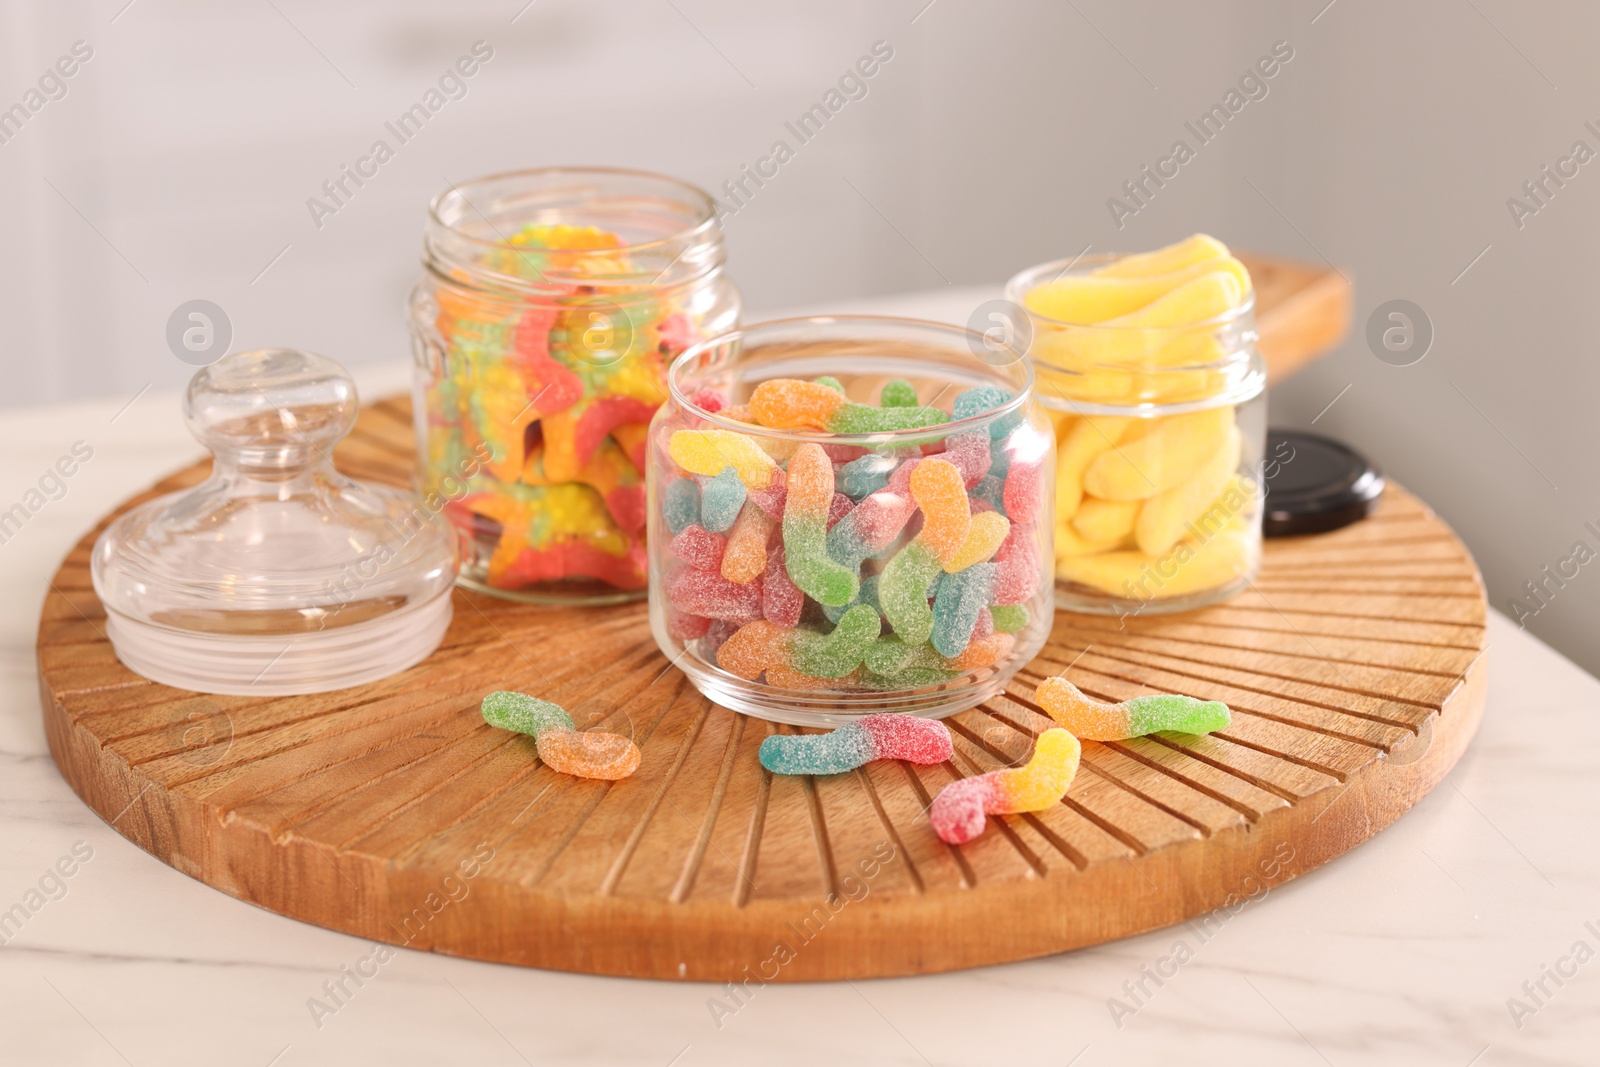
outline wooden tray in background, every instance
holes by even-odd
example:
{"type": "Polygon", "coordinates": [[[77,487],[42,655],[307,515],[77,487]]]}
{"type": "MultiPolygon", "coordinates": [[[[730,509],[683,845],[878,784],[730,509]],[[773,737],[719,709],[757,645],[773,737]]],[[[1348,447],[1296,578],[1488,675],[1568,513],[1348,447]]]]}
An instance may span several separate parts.
{"type": "Polygon", "coordinates": [[[1260,335],[1258,346],[1267,362],[1270,384],[1278,384],[1308,362],[1323,355],[1344,340],[1350,327],[1351,287],[1344,275],[1331,267],[1276,259],[1242,252],[1237,257],[1246,265],[1256,292],[1256,324],[1260,335]]]}

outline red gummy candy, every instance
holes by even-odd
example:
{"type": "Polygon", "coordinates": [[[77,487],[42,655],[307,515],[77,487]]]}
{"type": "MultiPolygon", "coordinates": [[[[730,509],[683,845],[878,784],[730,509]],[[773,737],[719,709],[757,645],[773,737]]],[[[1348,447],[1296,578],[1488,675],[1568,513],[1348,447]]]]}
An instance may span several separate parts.
{"type": "Polygon", "coordinates": [[[867,555],[873,555],[887,547],[906,527],[908,521],[916,510],[916,505],[908,492],[901,494],[886,490],[870,494],[855,508],[854,533],[867,555]]]}
{"type": "Polygon", "coordinates": [[[660,321],[655,328],[663,352],[670,355],[675,355],[687,349],[696,339],[696,329],[689,317],[681,312],[675,312],[660,321]]]}
{"type": "Polygon", "coordinates": [[[871,450],[857,446],[822,443],[821,447],[832,463],[836,465],[846,464],[867,454],[871,450]]]}
{"type": "Polygon", "coordinates": [[[669,636],[678,641],[694,640],[705,636],[714,622],[710,618],[683,613],[669,605],[666,612],[669,636]]]}
{"type": "Polygon", "coordinates": [[[830,530],[838,521],[853,510],[855,503],[850,497],[841,492],[835,491],[831,499],[829,512],[827,520],[827,526],[830,530]]]}
{"type": "Polygon", "coordinates": [[[741,624],[761,617],[762,584],[759,580],[743,584],[731,582],[714,571],[685,567],[668,574],[666,585],[669,600],[681,610],[708,617],[741,624]]]}
{"type": "Polygon", "coordinates": [[[710,388],[704,388],[692,394],[690,398],[690,402],[706,412],[713,413],[721,411],[726,405],[723,396],[715,390],[710,388]]]}
{"type": "Polygon", "coordinates": [[[573,446],[578,466],[586,465],[604,438],[619,426],[632,423],[649,423],[658,407],[632,397],[611,396],[594,399],[578,419],[573,432],[573,446]]]}
{"type": "Polygon", "coordinates": [[[671,541],[670,550],[673,555],[687,563],[691,568],[707,571],[719,571],[728,542],[724,536],[709,532],[699,525],[691,524],[678,533],[671,541]]]}
{"type": "Polygon", "coordinates": [[[747,490],[747,500],[753,502],[772,520],[781,523],[784,513],[787,492],[786,487],[786,472],[781,469],[775,471],[772,481],[764,490],[747,490]]]}
{"type": "Polygon", "coordinates": [[[603,495],[608,510],[620,528],[631,533],[643,530],[647,517],[646,491],[644,486],[618,486],[603,495]]]}
{"type": "Polygon", "coordinates": [[[886,487],[889,491],[898,495],[909,498],[910,492],[909,488],[911,475],[920,461],[919,457],[903,461],[892,473],[886,487]]]}
{"type": "Polygon", "coordinates": [[[866,716],[856,721],[864,728],[871,738],[874,759],[899,759],[921,765],[932,765],[953,759],[953,740],[947,727],[941,722],[903,714],[881,713],[866,716]]]}
{"type": "Polygon", "coordinates": [[[956,467],[961,474],[965,486],[970,490],[986,475],[991,466],[990,437],[986,429],[953,435],[947,439],[942,457],[956,467]]]}
{"type": "Polygon", "coordinates": [[[783,551],[781,546],[769,554],[767,567],[762,585],[762,614],[767,621],[780,628],[791,629],[798,624],[804,606],[805,596],[789,578],[785,565],[783,551]]]}
{"type": "Polygon", "coordinates": [[[1031,527],[1013,520],[1009,533],[993,558],[999,565],[995,573],[992,600],[994,604],[1011,605],[1026,603],[1037,591],[1040,580],[1040,557],[1038,547],[1031,527]]]}
{"type": "Polygon", "coordinates": [[[490,584],[498,588],[517,589],[535,583],[571,577],[588,577],[601,579],[621,589],[644,589],[647,579],[647,564],[642,544],[633,544],[624,555],[614,555],[600,551],[580,540],[554,544],[542,550],[525,549],[501,572],[490,577],[490,584]]]}
{"type": "Polygon", "coordinates": [[[994,630],[993,616],[988,607],[982,607],[979,612],[977,620],[969,640],[969,647],[973,644],[985,640],[993,634],[994,630]]]}
{"type": "Polygon", "coordinates": [[[549,353],[549,333],[559,313],[554,308],[527,310],[518,322],[513,339],[516,369],[528,392],[531,407],[541,416],[563,411],[582,399],[584,389],[583,382],[575,373],[551,357],[549,353]]]}
{"type": "Polygon", "coordinates": [[[701,640],[699,651],[701,658],[710,662],[715,662],[717,653],[721,647],[739,628],[738,624],[722,620],[712,620],[706,634],[701,640]]]}
{"type": "Polygon", "coordinates": [[[1003,490],[1003,501],[1007,516],[1015,527],[1031,525],[1039,513],[1041,502],[1041,464],[1036,460],[1029,462],[1021,462],[1014,459],[1005,480],[1003,490]]]}

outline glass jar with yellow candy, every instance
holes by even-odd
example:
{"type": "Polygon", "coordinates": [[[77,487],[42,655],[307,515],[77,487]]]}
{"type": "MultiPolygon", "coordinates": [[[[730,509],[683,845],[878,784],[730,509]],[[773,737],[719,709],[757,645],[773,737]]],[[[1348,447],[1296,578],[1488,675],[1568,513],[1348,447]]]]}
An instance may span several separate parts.
{"type": "Polygon", "coordinates": [[[461,585],[528,602],[605,603],[642,598],[646,591],[644,450],[648,423],[667,396],[665,369],[686,347],[738,325],[739,292],[724,270],[724,244],[714,202],[706,193],[674,179],[642,172],[593,168],[549,168],[502,174],[453,185],[431,203],[424,243],[424,276],[412,292],[409,313],[416,367],[414,406],[418,448],[417,488],[426,508],[443,512],[461,532],[461,585]]]}
{"type": "Polygon", "coordinates": [[[1197,235],[1150,253],[1056,261],[1022,271],[1008,283],[1007,298],[1025,311],[1037,384],[1034,396],[1052,417],[1058,439],[1055,508],[1056,603],[1068,610],[1124,616],[1187,610],[1224,599],[1251,583],[1261,556],[1261,467],[1266,435],[1265,364],[1255,345],[1253,290],[1247,269],[1213,238],[1197,235]]]}

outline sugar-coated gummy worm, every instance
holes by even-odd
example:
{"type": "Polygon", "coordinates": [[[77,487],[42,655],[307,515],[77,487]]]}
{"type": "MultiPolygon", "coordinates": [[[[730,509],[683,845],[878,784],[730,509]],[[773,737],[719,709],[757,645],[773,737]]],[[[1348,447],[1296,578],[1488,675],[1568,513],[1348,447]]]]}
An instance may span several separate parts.
{"type": "Polygon", "coordinates": [[[519,692],[497,691],[489,694],[481,701],[480,712],[485,722],[494,727],[532,735],[540,759],[553,770],[585,778],[615,780],[627,777],[637,769],[641,760],[640,750],[631,740],[618,734],[594,731],[577,731],[570,715],[558,705],[519,692]]]}
{"type": "Polygon", "coordinates": [[[666,590],[669,602],[680,610],[704,617],[742,624],[761,617],[762,595],[759,583],[753,582],[742,584],[730,581],[716,571],[683,567],[669,570],[666,580],[666,590]]]}
{"type": "Polygon", "coordinates": [[[879,404],[883,407],[918,407],[918,398],[916,389],[911,383],[903,379],[891,379],[882,386],[879,396],[879,404]]]}
{"type": "Polygon", "coordinates": [[[708,430],[675,430],[670,438],[668,447],[670,456],[680,467],[693,473],[708,476],[718,476],[725,467],[732,466],[749,491],[766,489],[773,482],[777,464],[749,435],[726,430],[712,429],[708,430]]]}
{"type": "Polygon", "coordinates": [[[811,382],[795,379],[773,379],[759,383],[751,394],[748,404],[752,417],[763,426],[782,429],[812,428],[822,430],[828,429],[834,414],[848,402],[840,391],[823,382],[811,382]]]}
{"type": "Polygon", "coordinates": [[[752,581],[766,570],[768,558],[767,541],[774,524],[755,503],[746,500],[727,537],[726,549],[721,559],[720,569],[722,576],[735,583],[744,584],[752,581]]]}
{"type": "Polygon", "coordinates": [[[862,603],[846,611],[832,631],[826,634],[798,629],[791,632],[789,666],[812,677],[837,678],[848,675],[860,665],[867,649],[877,640],[881,630],[881,621],[877,610],[862,603]]]}
{"type": "Polygon", "coordinates": [[[762,583],[762,615],[767,622],[784,629],[791,629],[798,624],[805,605],[805,596],[788,577],[783,548],[780,544],[770,553],[762,583]]]}
{"type": "Polygon", "coordinates": [[[881,612],[878,600],[878,583],[881,575],[873,574],[862,579],[857,595],[849,604],[842,606],[823,606],[823,613],[829,622],[836,624],[848,610],[859,604],[866,604],[881,612]]]}
{"type": "Polygon", "coordinates": [[[931,458],[919,463],[911,473],[909,485],[911,494],[924,516],[924,524],[916,539],[927,547],[942,563],[955,557],[967,540],[972,519],[966,488],[959,471],[948,461],[931,458]]]}
{"type": "Polygon", "coordinates": [[[691,478],[676,478],[666,485],[662,498],[662,513],[670,532],[675,535],[688,526],[700,524],[701,493],[698,484],[691,478]]]}
{"type": "Polygon", "coordinates": [[[1011,523],[1006,517],[996,512],[980,512],[972,515],[968,534],[960,549],[942,564],[946,573],[954,574],[974,564],[985,561],[995,554],[1009,534],[1011,523]]]}
{"type": "Polygon", "coordinates": [[[701,489],[700,499],[701,525],[713,533],[724,533],[732,526],[746,500],[747,490],[737,470],[729,465],[715,476],[705,480],[701,489]]]}
{"type": "Polygon", "coordinates": [[[949,416],[937,407],[881,407],[847,402],[835,412],[826,428],[831,432],[842,434],[857,434],[880,433],[935,426],[949,421],[949,416]]]}
{"type": "Polygon", "coordinates": [[[1030,527],[1019,523],[1013,523],[1006,538],[993,558],[1000,565],[995,578],[993,603],[1004,605],[1021,605],[1031,599],[1040,584],[1040,560],[1038,546],[1030,527]]]}
{"type": "Polygon", "coordinates": [[[727,546],[727,539],[718,534],[711,533],[697,525],[689,525],[682,530],[671,540],[669,550],[672,555],[682,560],[695,569],[715,571],[721,567],[727,546]]]}
{"type": "Polygon", "coordinates": [[[956,781],[941,790],[929,810],[930,823],[941,839],[952,844],[966,843],[983,832],[988,814],[1008,814],[1045,810],[1060,802],[1074,778],[1080,762],[1081,748],[1078,739],[1065,729],[1051,728],[1038,737],[1031,759],[1024,767],[998,770],[956,781]]]}
{"type": "Polygon", "coordinates": [[[987,431],[978,430],[952,435],[945,440],[945,450],[940,456],[961,471],[964,483],[969,490],[976,485],[993,467],[991,440],[987,431]]]}
{"type": "Polygon", "coordinates": [[[787,472],[787,493],[782,526],[787,571],[794,585],[824,606],[846,604],[855,597],[860,585],[856,571],[829,558],[826,547],[828,518],[834,499],[834,474],[831,461],[820,445],[808,443],[799,446],[790,460],[787,472]]]}
{"type": "Polygon", "coordinates": [[[827,532],[826,551],[831,559],[855,572],[863,561],[887,549],[903,529],[917,508],[910,496],[885,490],[872,492],[827,532]]]}
{"type": "Polygon", "coordinates": [[[884,617],[904,642],[914,645],[927,641],[931,635],[934,623],[933,613],[927,602],[928,584],[943,574],[939,559],[919,538],[911,541],[892,557],[881,574],[878,589],[878,598],[884,617]]]}
{"type": "Polygon", "coordinates": [[[947,574],[940,580],[933,610],[932,645],[941,654],[948,657],[959,656],[970,644],[979,615],[991,601],[994,578],[999,565],[979,562],[955,574],[947,574]]]}
{"type": "Polygon", "coordinates": [[[721,669],[747,680],[754,680],[768,669],[785,663],[788,656],[789,631],[764,619],[757,619],[742,626],[722,643],[715,652],[715,661],[721,669]]]}
{"type": "Polygon", "coordinates": [[[843,464],[839,470],[839,488],[847,495],[855,499],[861,499],[885,487],[896,464],[894,459],[873,452],[843,464]]]}
{"type": "Polygon", "coordinates": [[[789,775],[824,775],[842,773],[876,760],[897,759],[922,765],[937,764],[953,757],[953,743],[948,728],[941,722],[903,714],[882,713],[865,716],[828,733],[809,735],[770,735],[761,742],[759,757],[762,766],[773,773],[789,775]]]}
{"type": "Polygon", "coordinates": [[[1231,722],[1231,711],[1225,703],[1172,694],[1140,696],[1115,704],[1090,699],[1065,678],[1053,677],[1041,683],[1036,692],[1036,701],[1059,724],[1081,738],[1100,741],[1123,740],[1162,731],[1202,734],[1226,728],[1231,722]]]}
{"type": "Polygon", "coordinates": [[[1028,609],[1022,605],[1008,605],[992,604],[990,610],[994,629],[998,632],[1013,633],[1026,627],[1029,617],[1028,609]]]}
{"type": "Polygon", "coordinates": [[[767,684],[775,688],[791,690],[806,690],[819,691],[860,686],[859,673],[854,671],[840,679],[820,678],[808,675],[781,664],[776,664],[768,668],[766,678],[767,684]]]}

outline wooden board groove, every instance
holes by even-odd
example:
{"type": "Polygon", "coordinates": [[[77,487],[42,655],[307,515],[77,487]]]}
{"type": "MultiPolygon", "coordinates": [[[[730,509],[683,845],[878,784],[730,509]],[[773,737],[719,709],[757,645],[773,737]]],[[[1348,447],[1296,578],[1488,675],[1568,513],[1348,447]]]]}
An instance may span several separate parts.
{"type": "MultiPolygon", "coordinates": [[[[798,942],[776,981],[918,973],[1042,955],[1163,925],[1218,906],[1249,875],[1271,885],[1332,859],[1389,823],[1442,778],[1470,740],[1483,706],[1486,605],[1476,565],[1450,531],[1421,503],[1392,486],[1369,521],[1326,535],[1271,542],[1256,585],[1227,603],[1174,617],[1059,616],[1047,647],[998,696],[951,720],[957,753],[940,767],[879,763],[834,778],[774,778],[755,759],[762,738],[785,728],[736,716],[704,699],[657,651],[641,605],[591,610],[540,608],[456,592],[457,615],[439,651],[412,671],[353,691],[292,698],[211,697],[159,686],[126,670],[110,650],[87,571],[95,528],[64,558],[40,615],[38,659],[47,730],[56,763],[89,805],[134,841],[174,866],[244,900],[361,936],[482,959],[602,973],[728,981],[772,956],[774,942],[798,942]],[[1048,811],[996,819],[980,839],[958,848],[937,840],[925,820],[933,796],[955,778],[1022,762],[1050,721],[1031,699],[1038,679],[1060,672],[1106,700],[1172,688],[1229,701],[1237,713],[1231,727],[1207,738],[1166,735],[1084,747],[1083,768],[1064,801],[1048,811]],[[486,728],[475,710],[483,693],[519,687],[565,704],[582,727],[628,732],[644,753],[639,773],[617,783],[574,781],[541,765],[530,740],[486,728]],[[464,895],[416,930],[415,912],[477,849],[491,855],[464,895]],[[1269,878],[1260,865],[1286,842],[1297,860],[1269,878]]],[[[337,458],[372,477],[403,482],[412,462],[410,407],[402,398],[369,406],[337,458]]],[[[178,472],[128,503],[199,481],[204,465],[178,472]]]]}

